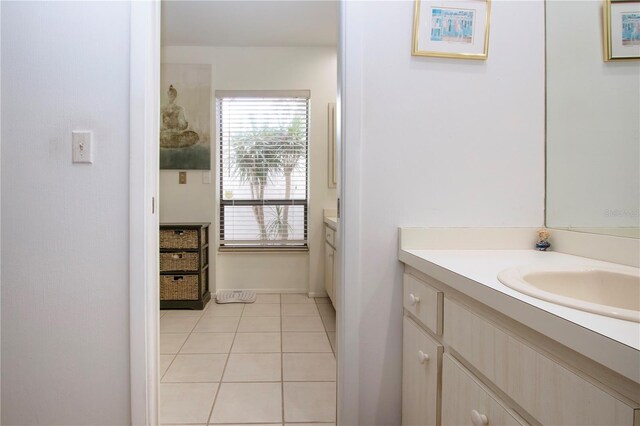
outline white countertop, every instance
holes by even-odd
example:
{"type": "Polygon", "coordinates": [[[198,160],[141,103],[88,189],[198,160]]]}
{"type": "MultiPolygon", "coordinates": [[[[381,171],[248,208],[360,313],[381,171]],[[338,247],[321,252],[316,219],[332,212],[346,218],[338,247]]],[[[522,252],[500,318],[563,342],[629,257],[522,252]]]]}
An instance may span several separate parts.
{"type": "Polygon", "coordinates": [[[398,256],[401,261],[494,309],[601,363],[635,381],[640,383],[640,324],[590,313],[540,300],[515,291],[501,283],[497,278],[499,272],[508,268],[527,265],[563,265],[620,266],[616,264],[555,252],[542,252],[534,250],[478,250],[456,249],[443,250],[425,249],[401,249],[398,256]]]}
{"type": "Polygon", "coordinates": [[[329,216],[325,216],[324,219],[324,223],[326,224],[335,231],[337,231],[338,220],[337,217],[329,216]]]}

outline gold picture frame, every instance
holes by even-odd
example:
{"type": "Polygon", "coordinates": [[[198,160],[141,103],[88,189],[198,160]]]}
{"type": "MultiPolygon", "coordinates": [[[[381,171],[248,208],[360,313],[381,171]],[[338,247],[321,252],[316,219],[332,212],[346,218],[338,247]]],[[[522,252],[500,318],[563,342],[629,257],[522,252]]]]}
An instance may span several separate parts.
{"type": "Polygon", "coordinates": [[[603,23],[604,61],[621,61],[636,60],[640,59],[640,1],[634,0],[604,0],[603,5],[603,23]]]}
{"type": "Polygon", "coordinates": [[[488,56],[491,0],[415,0],[412,51],[412,56],[422,56],[482,60],[486,60],[488,56]]]}

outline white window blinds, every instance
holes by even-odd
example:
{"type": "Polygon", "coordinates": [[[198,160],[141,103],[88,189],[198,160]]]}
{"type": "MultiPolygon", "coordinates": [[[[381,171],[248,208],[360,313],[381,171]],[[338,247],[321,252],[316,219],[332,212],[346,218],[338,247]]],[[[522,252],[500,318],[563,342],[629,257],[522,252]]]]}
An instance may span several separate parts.
{"type": "Polygon", "coordinates": [[[216,95],[220,145],[220,244],[222,248],[305,248],[307,243],[308,153],[309,116],[309,93],[304,91],[298,92],[239,92],[217,91],[216,95]]]}

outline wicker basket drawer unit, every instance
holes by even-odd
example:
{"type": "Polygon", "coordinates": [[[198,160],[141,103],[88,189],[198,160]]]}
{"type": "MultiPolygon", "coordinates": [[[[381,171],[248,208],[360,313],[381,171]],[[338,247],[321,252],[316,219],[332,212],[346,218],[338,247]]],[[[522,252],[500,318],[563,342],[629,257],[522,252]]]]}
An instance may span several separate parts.
{"type": "Polygon", "coordinates": [[[198,271],[200,267],[200,255],[196,252],[160,252],[160,272],[175,271],[198,271]]]}
{"type": "Polygon", "coordinates": [[[160,224],[160,299],[161,309],[202,309],[210,299],[209,282],[208,241],[209,223],[180,223],[178,224],[160,224]]]}
{"type": "Polygon", "coordinates": [[[207,287],[208,275],[206,270],[199,275],[190,274],[188,275],[161,275],[160,280],[160,301],[183,301],[187,300],[196,301],[200,299],[199,288],[199,283],[202,283],[205,288],[207,287]]]}
{"type": "Polygon", "coordinates": [[[160,229],[160,248],[173,249],[197,249],[199,246],[199,234],[198,230],[190,229],[181,228],[171,229],[160,229]]]}

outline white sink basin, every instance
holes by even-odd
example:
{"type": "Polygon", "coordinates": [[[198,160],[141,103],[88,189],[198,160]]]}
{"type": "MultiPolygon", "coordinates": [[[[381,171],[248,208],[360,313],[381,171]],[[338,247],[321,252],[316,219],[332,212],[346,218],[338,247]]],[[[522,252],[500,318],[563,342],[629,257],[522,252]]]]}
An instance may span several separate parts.
{"type": "Polygon", "coordinates": [[[629,267],[611,268],[606,268],[582,266],[553,267],[539,266],[523,266],[504,270],[498,274],[498,280],[508,287],[520,292],[539,299],[581,310],[624,320],[640,322],[640,273],[638,269],[629,267]]]}

